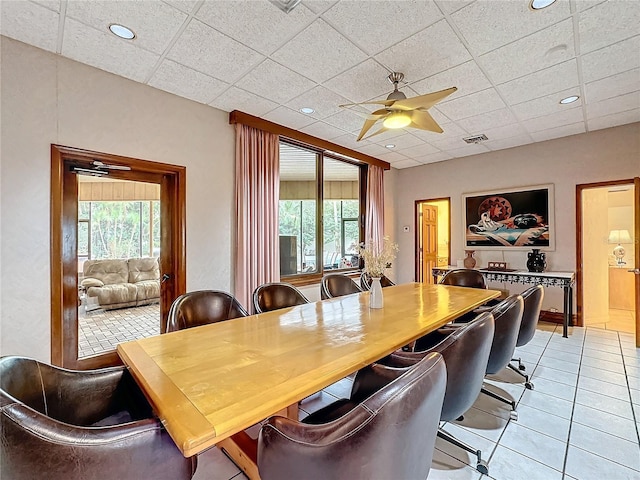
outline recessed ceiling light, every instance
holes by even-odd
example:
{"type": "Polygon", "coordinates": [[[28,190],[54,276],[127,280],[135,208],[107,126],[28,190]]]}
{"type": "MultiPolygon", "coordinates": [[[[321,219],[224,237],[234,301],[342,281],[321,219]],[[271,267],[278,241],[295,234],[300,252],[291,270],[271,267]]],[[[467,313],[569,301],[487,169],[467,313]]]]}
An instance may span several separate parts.
{"type": "Polygon", "coordinates": [[[578,100],[579,98],[579,96],[574,95],[565,98],[559,101],[561,102],[558,103],[563,104],[569,104],[574,102],[578,100]]]}
{"type": "Polygon", "coordinates": [[[396,145],[394,144],[386,144],[385,147],[389,149],[395,148],[396,145]]]}
{"type": "Polygon", "coordinates": [[[534,10],[538,10],[543,9],[553,4],[557,0],[530,0],[529,7],[534,10]]]}
{"type": "Polygon", "coordinates": [[[308,107],[303,107],[299,109],[300,112],[304,114],[311,114],[315,112],[316,111],[312,108],[308,107]]]}
{"type": "Polygon", "coordinates": [[[132,30],[125,26],[118,24],[110,24],[109,29],[113,34],[121,38],[128,40],[134,39],[136,36],[132,30]]]}

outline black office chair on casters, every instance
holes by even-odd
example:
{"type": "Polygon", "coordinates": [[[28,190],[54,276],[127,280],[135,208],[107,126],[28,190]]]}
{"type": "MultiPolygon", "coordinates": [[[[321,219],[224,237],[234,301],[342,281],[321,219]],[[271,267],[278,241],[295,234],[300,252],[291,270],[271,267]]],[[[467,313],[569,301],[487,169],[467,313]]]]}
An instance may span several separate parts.
{"type": "MultiPolygon", "coordinates": [[[[544,288],[540,285],[535,285],[522,292],[521,296],[523,297],[524,307],[521,324],[516,345],[518,347],[525,345],[532,339],[535,334],[540,315],[541,310],[544,297],[544,288]]],[[[521,373],[527,369],[520,358],[512,358],[512,362],[517,361],[518,365],[517,369],[511,362],[506,366],[525,378],[525,388],[532,390],[534,387],[527,374],[521,373]]]]}

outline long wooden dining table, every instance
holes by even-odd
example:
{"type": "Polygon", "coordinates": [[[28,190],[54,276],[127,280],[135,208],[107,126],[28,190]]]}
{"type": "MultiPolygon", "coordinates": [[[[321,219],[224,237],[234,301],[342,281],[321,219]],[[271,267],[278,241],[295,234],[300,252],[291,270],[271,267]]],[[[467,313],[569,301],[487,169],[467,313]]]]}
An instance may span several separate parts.
{"type": "MultiPolygon", "coordinates": [[[[369,292],[350,295],[119,344],[117,351],[182,453],[188,457],[219,444],[233,455],[238,442],[230,442],[230,437],[274,414],[281,412],[308,396],[368,365],[499,295],[499,291],[416,283],[409,283],[384,288],[384,308],[369,309],[369,292]]],[[[258,478],[256,470],[243,468],[250,478],[258,478]]],[[[255,458],[242,457],[237,463],[255,462],[255,458]]],[[[235,457],[243,455],[241,446],[235,457]]]]}

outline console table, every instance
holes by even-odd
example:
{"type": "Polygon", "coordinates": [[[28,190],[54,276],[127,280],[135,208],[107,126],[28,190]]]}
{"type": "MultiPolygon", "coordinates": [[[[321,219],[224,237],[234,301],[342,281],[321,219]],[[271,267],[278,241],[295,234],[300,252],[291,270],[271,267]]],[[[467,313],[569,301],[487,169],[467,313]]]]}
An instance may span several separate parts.
{"type": "MultiPolygon", "coordinates": [[[[563,330],[563,337],[568,337],[568,326],[573,325],[572,319],[573,303],[573,286],[575,282],[575,272],[540,272],[542,273],[523,271],[500,271],[494,270],[478,269],[485,277],[486,281],[504,282],[524,284],[538,284],[548,287],[562,287],[564,291],[564,307],[563,330]]],[[[450,270],[456,269],[459,267],[449,266],[432,268],[432,274],[435,282],[438,283],[438,277],[444,275],[450,270]]]]}

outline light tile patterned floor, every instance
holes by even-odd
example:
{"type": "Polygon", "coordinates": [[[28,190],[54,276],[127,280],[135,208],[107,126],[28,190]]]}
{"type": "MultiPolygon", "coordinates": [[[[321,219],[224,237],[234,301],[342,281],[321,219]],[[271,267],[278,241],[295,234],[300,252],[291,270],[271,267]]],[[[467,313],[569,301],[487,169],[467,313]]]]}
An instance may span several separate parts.
{"type": "MultiPolygon", "coordinates": [[[[594,328],[570,328],[570,338],[561,338],[561,326],[541,323],[533,340],[517,352],[531,373],[535,389],[526,391],[519,376],[507,370],[489,380],[490,388],[516,399],[519,416],[517,422],[510,419],[508,406],[481,394],[462,422],[448,423],[445,428],[462,440],[481,449],[484,457],[489,460],[489,476],[483,476],[475,470],[475,457],[438,439],[428,480],[639,480],[640,473],[640,349],[635,349],[633,335],[594,328]]],[[[247,477],[218,449],[211,449],[200,456],[195,480],[241,480],[247,477]]],[[[302,402],[303,416],[349,393],[351,380],[344,379],[302,402]]],[[[257,427],[250,433],[256,435],[257,427]]]]}
{"type": "Polygon", "coordinates": [[[106,310],[99,309],[88,312],[84,312],[79,308],[78,319],[79,339],[78,343],[79,351],[79,358],[82,358],[102,353],[106,351],[113,351],[118,343],[160,334],[160,304],[151,305],[111,310],[106,310]]]}

